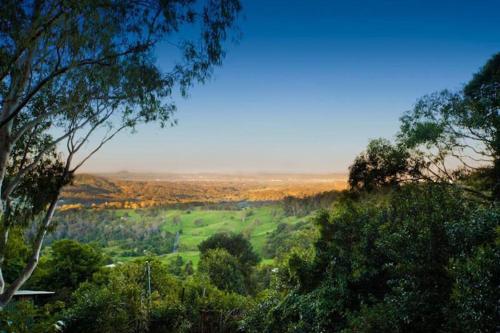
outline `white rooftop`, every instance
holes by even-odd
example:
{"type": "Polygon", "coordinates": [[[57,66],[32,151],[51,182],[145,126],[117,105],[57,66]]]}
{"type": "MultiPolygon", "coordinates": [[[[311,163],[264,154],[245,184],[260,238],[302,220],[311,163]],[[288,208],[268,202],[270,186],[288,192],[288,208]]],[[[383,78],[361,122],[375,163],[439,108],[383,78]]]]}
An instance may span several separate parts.
{"type": "Polygon", "coordinates": [[[56,292],[47,291],[43,291],[25,290],[19,290],[14,293],[14,296],[26,296],[45,295],[50,295],[55,293],[56,292]]]}

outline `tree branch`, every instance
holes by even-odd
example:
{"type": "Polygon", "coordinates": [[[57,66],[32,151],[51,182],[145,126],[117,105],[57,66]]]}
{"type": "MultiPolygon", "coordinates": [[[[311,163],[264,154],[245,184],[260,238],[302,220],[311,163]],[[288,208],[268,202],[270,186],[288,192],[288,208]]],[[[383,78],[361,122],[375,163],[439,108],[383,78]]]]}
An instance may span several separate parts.
{"type": "Polygon", "coordinates": [[[31,276],[39,261],[41,250],[45,236],[50,225],[56,208],[59,195],[57,195],[52,200],[46,213],[43,219],[41,227],[38,231],[33,244],[32,253],[29,258],[28,261],[20,275],[0,294],[0,309],[3,309],[6,304],[10,301],[15,293],[31,276]]]}
{"type": "Polygon", "coordinates": [[[75,68],[91,65],[101,64],[102,66],[107,61],[111,60],[137,52],[141,52],[147,49],[153,45],[151,42],[136,45],[122,52],[117,53],[111,56],[108,56],[96,59],[85,59],[69,65],[57,69],[58,65],[57,64],[52,72],[38,82],[33,89],[28,92],[22,101],[18,102],[8,116],[4,117],[0,122],[0,128],[7,124],[19,114],[19,113],[27,104],[39,90],[56,77],[61,75],[75,68]]]}
{"type": "Polygon", "coordinates": [[[9,182],[6,187],[2,192],[1,197],[4,200],[10,196],[13,191],[21,181],[23,176],[25,176],[28,172],[32,170],[43,157],[48,152],[55,146],[69,136],[75,131],[85,126],[89,121],[90,123],[91,118],[88,118],[87,120],[71,129],[66,133],[45,147],[34,159],[30,164],[19,171],[12,181],[9,182]]]}

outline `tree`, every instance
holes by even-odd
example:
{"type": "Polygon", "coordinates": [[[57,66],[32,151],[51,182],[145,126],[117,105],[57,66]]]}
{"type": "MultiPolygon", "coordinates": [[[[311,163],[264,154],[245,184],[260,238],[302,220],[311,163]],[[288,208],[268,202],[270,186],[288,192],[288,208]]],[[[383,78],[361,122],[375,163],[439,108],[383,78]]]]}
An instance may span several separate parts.
{"type": "Polygon", "coordinates": [[[199,244],[198,247],[202,255],[213,249],[224,249],[238,260],[243,266],[255,266],[260,260],[259,256],[254,252],[251,244],[242,234],[226,233],[216,233],[199,244]]]}
{"type": "Polygon", "coordinates": [[[72,300],[61,316],[66,324],[65,331],[72,332],[200,332],[234,332],[238,330],[238,325],[242,315],[249,305],[249,300],[243,296],[218,289],[202,276],[197,275],[181,279],[168,273],[168,267],[156,260],[148,259],[150,265],[150,281],[146,273],[145,261],[137,261],[121,264],[112,269],[102,270],[89,282],[82,283],[73,295],[72,300]],[[151,294],[149,294],[148,281],[151,282],[151,294]]]}
{"type": "Polygon", "coordinates": [[[16,290],[26,282],[37,265],[44,238],[49,230],[61,188],[69,182],[76,170],[119,132],[145,122],[158,122],[162,126],[175,123],[171,117],[176,108],[171,95],[177,87],[184,97],[194,83],[203,83],[211,74],[214,67],[220,65],[224,56],[224,44],[241,8],[239,0],[175,1],[85,0],[81,1],[25,0],[21,1],[3,1],[0,8],[0,308],[7,304],[16,290]],[[17,226],[37,230],[30,243],[31,252],[24,270],[6,286],[2,271],[10,230],[17,226]],[[156,66],[153,51],[161,41],[181,51],[179,60],[172,59],[172,70],[164,73],[156,66]],[[105,133],[84,155],[82,149],[97,133],[105,133]],[[66,150],[63,161],[55,148],[62,147],[63,142],[66,150]]]}
{"type": "Polygon", "coordinates": [[[24,236],[23,234],[24,230],[20,228],[17,228],[11,231],[10,238],[7,248],[5,252],[5,259],[3,272],[7,280],[11,280],[19,275],[22,271],[24,267],[30,251],[23,238],[24,236]]]}
{"type": "Polygon", "coordinates": [[[51,246],[51,253],[50,257],[46,263],[47,273],[43,282],[48,288],[55,288],[59,289],[64,288],[75,290],[79,284],[90,279],[94,273],[100,269],[104,262],[104,258],[101,252],[97,249],[87,244],[82,244],[72,240],[61,240],[54,242],[51,246]]]}
{"type": "Polygon", "coordinates": [[[238,265],[238,269],[242,274],[244,278],[244,288],[246,293],[251,294],[254,292],[255,286],[255,280],[253,274],[256,266],[260,260],[258,254],[254,252],[253,248],[249,240],[245,238],[242,234],[228,233],[216,233],[198,245],[202,257],[212,250],[219,249],[225,250],[229,254],[236,259],[238,265]]]}
{"type": "Polygon", "coordinates": [[[265,257],[268,258],[274,258],[278,260],[289,254],[291,250],[295,248],[306,249],[311,248],[317,236],[317,231],[309,221],[302,221],[295,224],[281,223],[269,234],[262,250],[265,257]]]}
{"type": "Polygon", "coordinates": [[[174,258],[171,258],[168,263],[168,269],[169,273],[178,276],[182,276],[184,263],[182,256],[178,255],[174,258]]]}
{"type": "Polygon", "coordinates": [[[401,125],[395,145],[384,139],[372,140],[365,151],[357,157],[350,168],[349,181],[351,188],[371,190],[381,186],[394,185],[410,181],[425,181],[459,185],[475,195],[488,200],[500,198],[500,131],[500,53],[493,56],[463,89],[457,92],[443,91],[420,98],[412,109],[401,117],[401,125]]]}
{"type": "Polygon", "coordinates": [[[498,321],[497,302],[499,298],[497,262],[500,254],[498,247],[499,209],[492,203],[485,204],[471,199],[459,187],[437,184],[409,184],[387,191],[368,194],[361,200],[346,198],[338,202],[332,212],[323,212],[314,219],[321,232],[310,261],[307,256],[291,256],[285,266],[279,268],[278,281],[287,291],[281,300],[266,299],[256,308],[263,307],[265,312],[255,311],[258,318],[250,318],[245,321],[264,323],[259,332],[266,332],[483,332],[495,331],[498,321]]]}
{"type": "Polygon", "coordinates": [[[357,156],[352,164],[349,168],[349,176],[348,180],[349,184],[352,189],[361,190],[361,189],[369,191],[386,186],[394,186],[406,180],[419,178],[420,170],[419,164],[412,161],[410,154],[404,146],[391,144],[387,139],[377,139],[369,142],[366,151],[357,156]]]}
{"type": "Polygon", "coordinates": [[[184,275],[189,276],[194,274],[194,270],[192,261],[190,259],[186,264],[183,271],[184,275]]]}
{"type": "MultiPolygon", "coordinates": [[[[148,305],[144,298],[150,297],[147,293],[147,278],[144,262],[134,262],[124,265],[120,265],[108,271],[99,283],[94,284],[90,282],[82,283],[72,296],[72,303],[63,315],[67,330],[71,332],[147,332],[149,318],[148,305]]],[[[170,282],[171,278],[161,266],[154,262],[151,266],[151,284],[153,289],[160,281],[164,284],[163,288],[171,287],[171,293],[178,292],[177,287],[170,282]],[[163,280],[157,280],[160,275],[163,280]]]]}
{"type": "Polygon", "coordinates": [[[429,180],[443,182],[454,182],[471,173],[483,173],[490,181],[490,192],[497,201],[500,197],[500,110],[500,53],[494,55],[463,89],[457,92],[443,91],[423,97],[416,103],[415,107],[401,118],[401,131],[398,137],[399,142],[410,150],[414,156],[418,157],[422,162],[422,175],[429,180]]]}
{"type": "Polygon", "coordinates": [[[205,252],[201,257],[199,265],[199,272],[208,276],[213,284],[219,289],[244,294],[246,290],[245,283],[245,278],[238,260],[226,250],[222,248],[214,248],[216,249],[211,249],[205,252]]]}
{"type": "Polygon", "coordinates": [[[482,139],[489,151],[493,160],[493,167],[488,178],[493,180],[492,192],[497,201],[500,199],[500,105],[500,53],[496,53],[485,65],[464,88],[464,94],[470,101],[476,111],[473,118],[470,122],[474,122],[479,129],[487,133],[482,139]]]}

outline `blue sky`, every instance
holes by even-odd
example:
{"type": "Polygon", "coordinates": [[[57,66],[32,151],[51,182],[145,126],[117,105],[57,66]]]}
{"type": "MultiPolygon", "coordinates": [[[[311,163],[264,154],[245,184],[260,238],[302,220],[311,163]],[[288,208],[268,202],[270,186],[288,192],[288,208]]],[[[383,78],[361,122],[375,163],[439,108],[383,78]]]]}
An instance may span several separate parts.
{"type": "MultiPolygon", "coordinates": [[[[289,172],[343,172],[371,138],[384,137],[392,138],[398,129],[398,119],[404,111],[410,109],[418,97],[442,89],[459,89],[492,54],[500,51],[500,1],[437,1],[396,0],[334,1],[300,0],[278,1],[243,0],[244,12],[240,24],[242,38],[238,44],[230,45],[224,65],[216,70],[214,78],[205,85],[194,88],[189,99],[178,101],[178,127],[163,129],[153,125],[142,126],[135,135],[123,134],[107,145],[85,167],[85,171],[111,171],[226,172],[284,171],[289,172]]],[[[160,46],[156,56],[161,67],[172,61],[160,46]]]]}

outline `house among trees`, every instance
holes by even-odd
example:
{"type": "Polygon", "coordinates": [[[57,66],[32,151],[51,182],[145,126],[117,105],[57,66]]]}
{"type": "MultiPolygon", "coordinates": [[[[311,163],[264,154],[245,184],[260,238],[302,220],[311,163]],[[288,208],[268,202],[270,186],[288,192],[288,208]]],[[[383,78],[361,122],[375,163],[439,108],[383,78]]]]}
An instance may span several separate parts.
{"type": "Polygon", "coordinates": [[[44,298],[49,297],[55,294],[55,292],[49,291],[44,291],[24,290],[19,290],[14,293],[14,299],[19,301],[24,300],[30,300],[36,303],[39,300],[44,298]]]}

